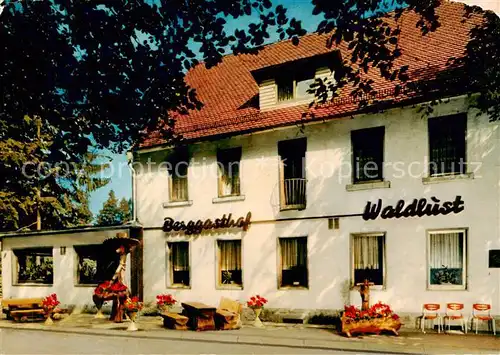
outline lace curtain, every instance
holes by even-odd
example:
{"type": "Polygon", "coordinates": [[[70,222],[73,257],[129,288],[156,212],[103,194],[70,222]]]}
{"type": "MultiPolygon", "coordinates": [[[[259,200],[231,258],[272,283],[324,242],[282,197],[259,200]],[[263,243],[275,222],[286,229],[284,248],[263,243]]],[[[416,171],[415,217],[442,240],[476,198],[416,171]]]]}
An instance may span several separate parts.
{"type": "Polygon", "coordinates": [[[462,233],[442,233],[438,234],[430,234],[430,268],[437,269],[445,267],[450,269],[453,268],[462,268],[463,263],[462,233]]]}
{"type": "Polygon", "coordinates": [[[220,254],[221,262],[221,270],[241,270],[241,241],[237,240],[232,241],[219,241],[220,254]]]}
{"type": "Polygon", "coordinates": [[[353,239],[354,261],[354,265],[355,269],[380,269],[379,260],[379,236],[355,236],[353,239]]]}
{"type": "Polygon", "coordinates": [[[280,240],[281,247],[282,269],[285,270],[289,270],[294,267],[300,266],[301,267],[305,267],[307,264],[307,255],[306,238],[284,238],[280,240]]]}
{"type": "Polygon", "coordinates": [[[172,256],[172,263],[173,271],[189,271],[189,260],[188,243],[182,242],[178,243],[171,243],[170,248],[172,256]]]}

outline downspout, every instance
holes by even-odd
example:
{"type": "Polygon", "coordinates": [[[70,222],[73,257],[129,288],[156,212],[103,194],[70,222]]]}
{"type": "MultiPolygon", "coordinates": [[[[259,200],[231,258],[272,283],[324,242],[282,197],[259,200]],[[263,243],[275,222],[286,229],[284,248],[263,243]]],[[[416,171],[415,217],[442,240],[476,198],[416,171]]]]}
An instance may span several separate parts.
{"type": "MultiPolygon", "coordinates": [[[[143,246],[137,248],[128,256],[131,267],[130,268],[130,280],[131,290],[136,296],[137,294],[142,300],[144,296],[144,276],[143,259],[144,261],[143,246]]],[[[134,156],[132,151],[127,151],[127,164],[131,172],[132,194],[132,220],[125,224],[130,227],[130,236],[139,240],[142,246],[143,240],[143,229],[137,218],[137,184],[136,171],[133,166],[134,156]]]]}
{"type": "Polygon", "coordinates": [[[133,216],[131,221],[127,222],[127,224],[135,226],[139,224],[137,220],[137,197],[136,176],[136,172],[134,168],[133,167],[133,159],[134,159],[132,151],[128,151],[127,154],[127,163],[129,168],[131,172],[132,188],[132,208],[133,216]]]}

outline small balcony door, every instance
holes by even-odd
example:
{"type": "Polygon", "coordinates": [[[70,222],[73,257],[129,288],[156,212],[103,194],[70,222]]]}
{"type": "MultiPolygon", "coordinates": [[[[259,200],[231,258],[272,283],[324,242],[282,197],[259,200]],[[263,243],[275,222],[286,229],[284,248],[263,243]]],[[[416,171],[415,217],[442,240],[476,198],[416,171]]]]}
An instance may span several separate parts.
{"type": "Polygon", "coordinates": [[[307,143],[306,138],[301,138],[292,140],[282,141],[278,143],[278,151],[280,158],[280,204],[281,210],[291,210],[296,209],[301,210],[306,208],[306,180],[305,157],[307,143]]]}

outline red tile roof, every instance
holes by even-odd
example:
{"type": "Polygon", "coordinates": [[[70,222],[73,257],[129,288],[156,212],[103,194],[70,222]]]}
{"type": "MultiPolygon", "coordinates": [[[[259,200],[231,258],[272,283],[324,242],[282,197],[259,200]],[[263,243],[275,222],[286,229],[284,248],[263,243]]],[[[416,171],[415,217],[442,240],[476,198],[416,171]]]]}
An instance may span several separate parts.
{"type": "MultiPolygon", "coordinates": [[[[188,72],[185,78],[187,84],[197,90],[198,99],[204,104],[202,109],[177,118],[174,131],[189,140],[212,139],[218,136],[233,135],[276,127],[296,124],[313,118],[304,119],[301,114],[308,110],[306,105],[278,109],[262,112],[257,108],[243,106],[259,93],[259,88],[250,71],[331,52],[326,46],[327,35],[310,34],[301,38],[299,45],[295,47],[289,40],[271,44],[263,48],[258,54],[232,55],[225,56],[220,64],[208,70],[204,65],[199,65],[188,72]]],[[[459,57],[463,54],[469,38],[469,31],[476,21],[472,20],[462,23],[465,6],[460,3],[446,1],[437,10],[441,25],[436,31],[423,36],[416,26],[419,16],[413,12],[406,11],[398,21],[401,27],[399,43],[403,55],[395,61],[395,66],[409,65],[414,77],[418,78],[443,69],[450,57],[459,57]]],[[[325,119],[345,116],[355,113],[359,108],[358,102],[349,96],[350,88],[345,87],[339,98],[328,104],[314,110],[315,119],[325,119]]],[[[393,97],[394,83],[381,78],[377,70],[370,70],[367,75],[375,81],[374,88],[379,91],[379,97],[393,97]]],[[[140,146],[147,147],[165,143],[158,134],[152,133],[140,146]]],[[[342,42],[339,47],[345,57],[347,50],[342,42]]]]}

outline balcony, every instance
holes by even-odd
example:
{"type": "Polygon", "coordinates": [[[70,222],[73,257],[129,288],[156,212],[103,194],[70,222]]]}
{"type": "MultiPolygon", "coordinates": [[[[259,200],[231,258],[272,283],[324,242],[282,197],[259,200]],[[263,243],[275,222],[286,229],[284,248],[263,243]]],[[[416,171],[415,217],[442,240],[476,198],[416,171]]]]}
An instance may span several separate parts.
{"type": "Polygon", "coordinates": [[[307,180],[303,178],[291,178],[282,180],[281,187],[281,210],[301,210],[306,208],[306,184],[307,180]]]}

